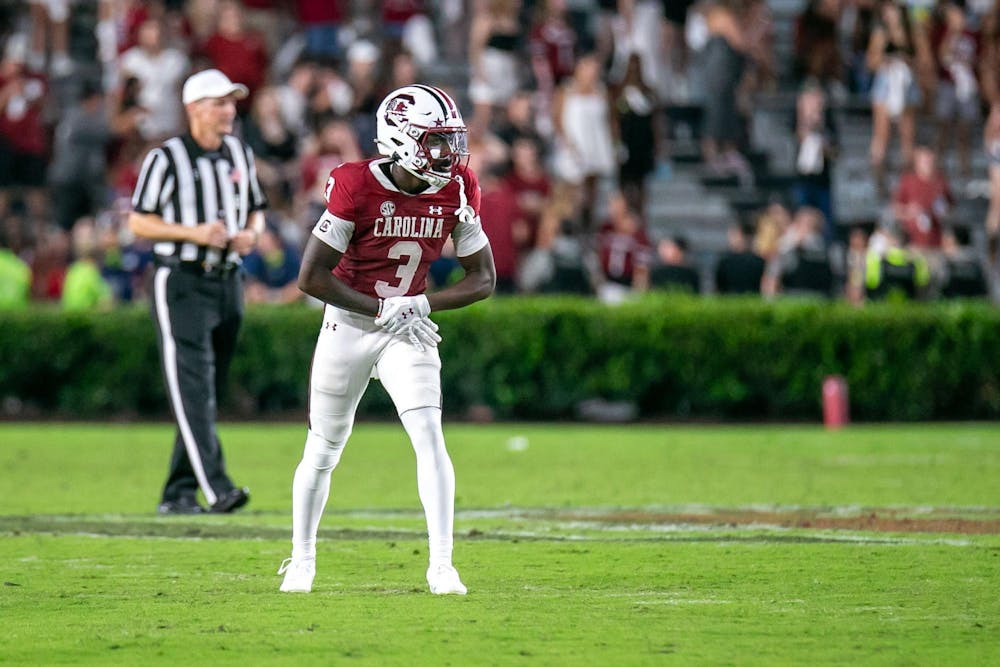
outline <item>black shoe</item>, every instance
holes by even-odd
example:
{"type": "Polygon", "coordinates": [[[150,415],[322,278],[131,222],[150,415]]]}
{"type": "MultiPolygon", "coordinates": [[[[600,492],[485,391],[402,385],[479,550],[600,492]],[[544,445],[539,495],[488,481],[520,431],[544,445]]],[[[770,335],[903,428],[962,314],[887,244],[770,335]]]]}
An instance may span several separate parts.
{"type": "Polygon", "coordinates": [[[212,513],[230,513],[243,506],[249,501],[249,489],[245,487],[241,488],[235,488],[224,495],[218,497],[216,501],[211,507],[209,511],[212,513]]]}
{"type": "Polygon", "coordinates": [[[196,514],[205,513],[207,510],[202,506],[192,497],[183,497],[176,500],[165,501],[160,504],[157,509],[158,514],[164,515],[181,514],[196,514]]]}

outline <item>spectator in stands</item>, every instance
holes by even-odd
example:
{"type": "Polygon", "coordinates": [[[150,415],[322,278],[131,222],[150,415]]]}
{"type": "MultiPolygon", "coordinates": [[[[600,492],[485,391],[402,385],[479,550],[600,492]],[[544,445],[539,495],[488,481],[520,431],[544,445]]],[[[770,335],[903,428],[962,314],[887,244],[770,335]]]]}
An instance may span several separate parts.
{"type": "Polygon", "coordinates": [[[980,50],[981,56],[979,73],[983,98],[990,107],[1000,103],[1000,2],[994,2],[991,10],[982,19],[980,50]]]}
{"type": "Polygon", "coordinates": [[[243,126],[243,138],[254,152],[258,176],[272,207],[279,207],[281,203],[290,201],[292,194],[294,160],[298,153],[298,138],[286,123],[281,113],[281,103],[276,88],[266,87],[259,90],[252,104],[250,113],[243,126]]]}
{"type": "Polygon", "coordinates": [[[796,177],[792,190],[792,203],[794,207],[810,206],[819,210],[824,216],[823,234],[828,244],[836,240],[837,232],[836,220],[834,216],[831,179],[832,163],[838,152],[839,146],[838,133],[832,110],[827,105],[825,92],[817,86],[813,85],[805,88],[800,92],[796,104],[795,135],[797,144],[796,177]]]}
{"type": "Polygon", "coordinates": [[[387,42],[395,42],[394,46],[386,49],[391,53],[397,52],[401,46],[404,30],[407,23],[416,16],[422,15],[424,10],[422,0],[384,0],[380,3],[381,9],[381,25],[387,42]]]}
{"type": "Polygon", "coordinates": [[[827,246],[822,235],[822,215],[816,208],[802,207],[796,211],[791,224],[779,241],[778,255],[767,265],[762,285],[764,294],[770,297],[777,294],[830,297],[833,289],[833,276],[827,246]]]}
{"type": "Polygon", "coordinates": [[[382,87],[388,90],[394,90],[424,80],[421,67],[410,53],[405,50],[393,56],[391,65],[389,69],[387,83],[382,87]]]}
{"type": "Polygon", "coordinates": [[[972,125],[978,121],[980,116],[980,99],[977,78],[977,65],[980,55],[978,33],[968,27],[964,0],[947,0],[940,8],[942,19],[935,27],[931,42],[936,63],[938,83],[936,88],[935,115],[938,125],[938,154],[943,158],[953,136],[956,145],[961,175],[966,178],[971,175],[970,133],[972,125]]]}
{"type": "MultiPolygon", "coordinates": [[[[738,19],[745,32],[748,61],[747,80],[745,84],[746,97],[751,98],[756,94],[773,90],[776,84],[776,72],[773,48],[774,38],[774,21],[770,3],[766,0],[741,0],[738,4],[738,19]]],[[[749,107],[753,104],[749,99],[744,106],[749,107]]]]}
{"type": "Polygon", "coordinates": [[[297,17],[303,26],[306,40],[304,51],[305,56],[329,62],[341,55],[341,44],[339,40],[339,31],[343,18],[342,0],[296,0],[297,17]]]}
{"type": "Polygon", "coordinates": [[[651,289],[683,292],[693,294],[700,293],[700,278],[696,269],[688,261],[688,250],[689,246],[687,240],[680,235],[659,240],[656,247],[656,259],[649,272],[649,285],[651,289]]]}
{"type": "Polygon", "coordinates": [[[640,56],[633,53],[629,59],[624,78],[612,91],[615,114],[614,124],[619,128],[620,146],[623,154],[619,169],[619,183],[631,207],[640,212],[646,211],[646,181],[655,168],[657,155],[659,151],[659,134],[656,118],[658,108],[656,92],[643,80],[640,56]]]}
{"type": "Polygon", "coordinates": [[[791,225],[792,221],[790,213],[781,203],[773,202],[757,217],[753,242],[753,250],[767,262],[773,260],[779,252],[779,242],[791,225]]]}
{"type": "Polygon", "coordinates": [[[529,37],[529,46],[532,71],[539,93],[550,99],[555,90],[563,81],[572,76],[575,67],[577,34],[568,21],[566,0],[542,0],[535,6],[535,14],[529,37]]]}
{"type": "Polygon", "coordinates": [[[853,0],[847,4],[847,10],[850,14],[850,22],[853,26],[849,40],[848,63],[848,82],[850,91],[857,94],[866,95],[870,93],[873,74],[868,65],[868,48],[871,41],[871,35],[877,22],[877,8],[881,0],[853,0]]]}
{"type": "Polygon", "coordinates": [[[927,262],[921,255],[906,248],[905,234],[890,228],[880,228],[869,242],[865,282],[867,298],[871,300],[905,300],[925,297],[930,280],[930,273],[927,262]]]}
{"type": "Polygon", "coordinates": [[[129,76],[121,82],[113,85],[106,96],[106,103],[109,108],[114,136],[107,152],[109,168],[108,180],[118,188],[123,196],[130,198],[134,187],[134,182],[124,182],[133,174],[137,178],[142,156],[146,150],[146,142],[139,127],[148,112],[139,102],[140,82],[135,76],[129,76]]]}
{"type": "Polygon", "coordinates": [[[318,69],[315,63],[308,60],[299,60],[293,66],[286,81],[277,85],[275,89],[276,96],[279,106],[283,124],[292,131],[297,138],[302,139],[308,132],[308,123],[311,100],[316,91],[318,83],[317,77],[318,69]]]}
{"type": "Polygon", "coordinates": [[[843,65],[840,48],[839,27],[844,0],[810,0],[804,11],[796,20],[794,38],[795,61],[793,67],[793,73],[798,83],[813,82],[828,90],[832,87],[839,88],[843,77],[843,65]]]}
{"type": "MultiPolygon", "coordinates": [[[[153,262],[152,242],[135,236],[129,229],[121,224],[127,214],[123,213],[111,213],[106,217],[104,226],[100,233],[100,240],[102,252],[101,275],[111,288],[113,300],[117,303],[127,303],[146,297],[147,273],[153,262]]],[[[127,198],[126,207],[131,202],[127,198]]]]}
{"type": "Polygon", "coordinates": [[[897,123],[900,140],[900,153],[903,165],[909,165],[912,157],[916,125],[916,109],[922,99],[916,76],[919,43],[905,7],[892,0],[882,0],[879,5],[878,22],[872,31],[867,54],[867,65],[875,74],[871,95],[873,124],[870,157],[877,190],[883,198],[888,192],[885,171],[885,164],[892,122],[897,123]]]}
{"type": "Polygon", "coordinates": [[[668,0],[663,3],[664,18],[663,27],[663,46],[668,69],[667,76],[669,83],[667,93],[671,102],[678,103],[683,103],[687,101],[689,92],[688,75],[689,50],[685,36],[685,31],[688,14],[691,7],[696,4],[697,0],[668,0]]]}
{"type": "Polygon", "coordinates": [[[37,228],[26,221],[23,216],[10,214],[0,217],[0,243],[30,265],[35,257],[37,228]]]}
{"type": "Polygon", "coordinates": [[[662,74],[663,54],[662,34],[663,8],[661,3],[649,0],[618,0],[617,9],[610,22],[612,41],[612,52],[608,70],[608,80],[613,84],[618,84],[624,79],[630,58],[638,54],[641,66],[641,78],[650,86],[655,88],[659,86],[662,74]]]}
{"type": "Polygon", "coordinates": [[[269,61],[266,43],[263,35],[245,26],[244,9],[237,0],[222,0],[219,4],[215,31],[208,38],[202,46],[201,51],[213,67],[220,70],[233,81],[241,81],[249,90],[247,97],[237,102],[238,113],[242,117],[246,115],[251,107],[255,94],[266,82],[269,61]]]}
{"type": "Polygon", "coordinates": [[[244,258],[243,266],[247,276],[245,295],[248,302],[259,303],[288,303],[296,301],[303,296],[296,284],[300,266],[300,257],[298,251],[283,239],[278,229],[269,223],[262,233],[255,249],[244,258]]]}
{"type": "Polygon", "coordinates": [[[845,258],[844,295],[847,301],[856,305],[862,304],[865,298],[868,245],[869,237],[874,227],[871,223],[863,222],[852,226],[848,235],[848,246],[845,258]]]}
{"type": "Polygon", "coordinates": [[[331,115],[322,122],[318,135],[309,143],[303,153],[300,169],[300,189],[298,209],[304,214],[303,220],[315,221],[326,207],[326,187],[331,170],[345,162],[362,159],[361,151],[351,127],[346,121],[331,115]]]}
{"type": "Polygon", "coordinates": [[[44,189],[49,147],[48,131],[43,116],[47,91],[47,83],[44,77],[29,70],[26,65],[27,43],[19,37],[12,37],[7,42],[3,58],[0,62],[0,218],[7,214],[16,198],[21,198],[30,217],[36,222],[46,219],[47,203],[44,189]]]}
{"type": "Polygon", "coordinates": [[[112,139],[112,130],[102,88],[90,81],[84,83],[79,104],[68,111],[57,126],[53,159],[49,172],[56,222],[65,229],[70,229],[78,219],[96,214],[107,202],[107,170],[106,151],[112,139]]]}
{"type": "Polygon", "coordinates": [[[5,233],[0,238],[0,311],[23,309],[28,305],[32,280],[30,266],[15,253],[9,246],[5,233]]]}
{"type": "Polygon", "coordinates": [[[749,44],[736,12],[724,4],[710,5],[705,12],[705,20],[709,37],[703,50],[705,98],[712,102],[704,107],[702,130],[702,157],[714,172],[737,174],[745,179],[751,170],[740,150],[746,138],[746,119],[738,104],[738,95],[747,64],[749,44]]]}
{"type": "MultiPolygon", "coordinates": [[[[309,102],[308,124],[318,127],[326,117],[332,114],[346,121],[350,128],[349,115],[354,104],[354,92],[350,84],[337,68],[329,64],[321,64],[317,66],[315,84],[309,102]]],[[[375,151],[373,146],[370,150],[375,151]]]]}
{"type": "Polygon", "coordinates": [[[476,134],[483,132],[491,123],[493,111],[506,103],[521,86],[523,58],[522,30],[519,18],[521,0],[484,0],[476,4],[470,27],[469,50],[470,75],[469,96],[474,106],[473,116],[469,133],[476,134]]]}
{"type": "Polygon", "coordinates": [[[941,232],[943,220],[954,202],[946,178],[938,171],[936,155],[929,145],[920,145],[915,149],[912,169],[901,175],[893,199],[893,214],[914,247],[925,249],[939,249],[941,245],[941,232]]]}
{"type": "Polygon", "coordinates": [[[110,286],[101,275],[100,262],[101,250],[96,227],[93,218],[82,217],[73,224],[71,235],[74,260],[67,270],[61,296],[62,310],[88,312],[95,310],[108,310],[113,304],[112,292],[110,286]]]}
{"type": "Polygon", "coordinates": [[[420,64],[425,66],[433,64],[437,57],[437,44],[434,35],[434,26],[426,11],[425,3],[421,0],[384,0],[381,4],[381,28],[382,40],[381,47],[387,61],[391,61],[396,54],[405,51],[413,55],[420,64]]]}
{"type": "Polygon", "coordinates": [[[608,202],[608,218],[597,234],[597,243],[601,277],[598,293],[603,300],[614,302],[619,300],[629,293],[645,291],[649,287],[650,243],[637,213],[630,208],[624,195],[619,191],[610,195],[608,202]]]}
{"type": "Polygon", "coordinates": [[[557,186],[542,213],[535,247],[519,258],[518,273],[518,291],[527,292],[567,293],[593,295],[593,276],[598,270],[595,266],[589,243],[582,234],[580,190],[557,186]]]}
{"type": "Polygon", "coordinates": [[[138,103],[147,112],[140,122],[139,128],[144,139],[150,142],[157,142],[166,137],[180,132],[183,125],[183,115],[178,92],[182,81],[188,72],[189,64],[187,56],[179,50],[164,45],[162,24],[157,20],[148,20],[141,25],[138,34],[138,44],[122,54],[120,62],[120,74],[124,82],[131,75],[139,81],[138,103]]]}
{"type": "Polygon", "coordinates": [[[497,169],[488,169],[484,171],[478,171],[482,193],[480,216],[483,228],[489,238],[497,274],[496,293],[511,294],[517,290],[518,259],[519,246],[523,245],[528,232],[528,224],[522,217],[522,209],[508,180],[499,176],[497,169]]]}
{"type": "Polygon", "coordinates": [[[515,243],[519,254],[529,251],[538,241],[540,220],[551,193],[551,183],[540,160],[538,144],[532,138],[524,137],[515,140],[511,148],[511,168],[503,179],[507,194],[512,198],[515,208],[514,222],[512,229],[515,243]]]}
{"type": "Polygon", "coordinates": [[[534,141],[543,155],[544,155],[546,145],[538,125],[538,109],[534,106],[533,93],[527,90],[519,90],[508,101],[504,110],[494,127],[494,133],[496,137],[511,147],[518,138],[527,138],[534,141]]]}
{"type": "Polygon", "coordinates": [[[970,246],[967,228],[947,227],[942,234],[942,252],[944,260],[941,296],[947,298],[967,297],[966,298],[987,296],[989,292],[985,271],[979,256],[970,246]]]}
{"type": "Polygon", "coordinates": [[[293,30],[294,19],[287,10],[288,0],[241,0],[243,20],[248,29],[262,36],[265,41],[265,50],[269,53],[277,53],[283,42],[287,40],[293,30]]]}
{"type": "Polygon", "coordinates": [[[990,198],[986,224],[986,231],[991,253],[991,263],[996,263],[1000,257],[998,250],[1000,243],[1000,100],[992,105],[991,111],[984,129],[984,143],[989,163],[990,198]]]}
{"type": "MultiPolygon", "coordinates": [[[[422,9],[413,13],[403,24],[401,45],[398,53],[388,52],[394,57],[399,53],[408,53],[419,68],[424,69],[432,67],[442,61],[434,21],[423,8],[423,3],[419,3],[422,9]]],[[[443,30],[441,34],[447,34],[443,30]]]]}
{"type": "Polygon", "coordinates": [[[355,136],[364,153],[374,152],[375,138],[376,112],[385,92],[379,86],[381,75],[379,70],[381,55],[379,48],[367,40],[357,40],[347,48],[346,58],[347,62],[346,79],[353,92],[353,101],[349,114],[355,136]]]}
{"type": "Polygon", "coordinates": [[[592,224],[591,214],[596,202],[598,181],[613,175],[618,167],[616,129],[614,125],[607,89],[602,79],[600,63],[593,54],[579,58],[573,77],[565,82],[556,95],[553,111],[556,142],[553,159],[556,178],[569,187],[581,191],[583,232],[590,233],[592,224]]]}
{"type": "Polygon", "coordinates": [[[73,63],[69,53],[69,21],[71,9],[71,0],[30,0],[32,24],[32,48],[30,56],[34,68],[39,71],[44,71],[46,54],[50,54],[49,71],[53,77],[65,77],[73,72],[73,63]]]}
{"type": "Polygon", "coordinates": [[[716,291],[721,294],[760,294],[761,284],[766,264],[764,259],[750,249],[747,232],[741,224],[732,224],[727,230],[727,250],[720,259],[716,267],[715,278],[716,291]]]}
{"type": "Polygon", "coordinates": [[[50,226],[39,234],[37,248],[31,263],[32,275],[32,299],[39,301],[55,301],[60,299],[62,292],[70,255],[70,239],[67,231],[55,226],[50,226]]]}

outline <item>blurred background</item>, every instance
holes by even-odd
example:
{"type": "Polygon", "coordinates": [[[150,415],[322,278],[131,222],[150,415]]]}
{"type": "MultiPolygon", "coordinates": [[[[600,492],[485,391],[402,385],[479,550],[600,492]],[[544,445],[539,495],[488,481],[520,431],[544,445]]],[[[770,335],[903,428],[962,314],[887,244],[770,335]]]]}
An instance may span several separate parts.
{"type": "MultiPolygon", "coordinates": [[[[322,207],[327,172],[342,162],[374,156],[374,110],[386,92],[414,81],[445,87],[460,103],[470,131],[471,160],[484,190],[482,218],[496,256],[500,294],[567,294],[604,304],[621,304],[642,293],[743,294],[774,301],[806,296],[832,306],[1000,298],[1000,0],[537,0],[387,0],[30,0],[0,5],[0,308],[100,312],[145,300],[151,248],[131,235],[124,223],[141,160],[149,148],[185,128],[179,88],[189,73],[215,66],[251,90],[239,109],[238,133],[253,147],[271,205],[259,249],[245,260],[247,301],[284,304],[304,299],[295,286],[301,248],[322,207]]],[[[455,279],[459,265],[448,252],[431,269],[434,287],[455,279]]]]}

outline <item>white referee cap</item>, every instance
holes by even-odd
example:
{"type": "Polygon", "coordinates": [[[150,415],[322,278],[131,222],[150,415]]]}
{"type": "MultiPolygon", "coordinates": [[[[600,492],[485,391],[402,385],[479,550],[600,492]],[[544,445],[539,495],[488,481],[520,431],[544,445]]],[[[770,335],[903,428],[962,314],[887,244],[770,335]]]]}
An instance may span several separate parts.
{"type": "Polygon", "coordinates": [[[222,98],[234,93],[238,100],[246,98],[249,91],[245,85],[233,82],[223,73],[217,69],[208,69],[192,75],[185,81],[182,92],[182,101],[184,105],[208,98],[222,98]]]}

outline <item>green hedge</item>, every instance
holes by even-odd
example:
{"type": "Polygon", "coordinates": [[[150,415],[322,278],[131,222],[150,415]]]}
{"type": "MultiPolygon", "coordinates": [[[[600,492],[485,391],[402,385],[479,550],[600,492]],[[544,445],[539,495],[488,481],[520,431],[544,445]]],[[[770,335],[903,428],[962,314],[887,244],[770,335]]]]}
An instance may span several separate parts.
{"type": "MultiPolygon", "coordinates": [[[[858,309],[842,304],[652,296],[616,308],[577,298],[495,298],[467,309],[434,314],[441,328],[445,408],[451,414],[462,414],[472,405],[486,404],[501,418],[571,419],[580,400],[595,398],[635,401],[643,417],[674,419],[817,419],[821,413],[820,386],[825,375],[839,373],[849,380],[852,416],[861,420],[986,419],[1000,418],[1000,311],[982,303],[876,305],[858,309]]],[[[0,399],[7,416],[109,417],[164,416],[166,409],[152,323],[144,307],[99,314],[64,314],[51,308],[0,314],[0,399]]],[[[308,367],[321,316],[320,310],[304,306],[249,308],[224,409],[240,415],[304,414],[308,367]]],[[[362,407],[362,414],[391,415],[388,397],[374,382],[362,407]]]]}

